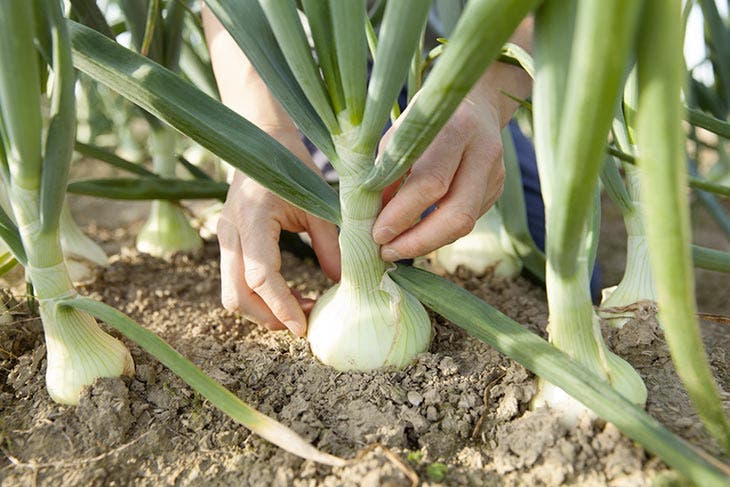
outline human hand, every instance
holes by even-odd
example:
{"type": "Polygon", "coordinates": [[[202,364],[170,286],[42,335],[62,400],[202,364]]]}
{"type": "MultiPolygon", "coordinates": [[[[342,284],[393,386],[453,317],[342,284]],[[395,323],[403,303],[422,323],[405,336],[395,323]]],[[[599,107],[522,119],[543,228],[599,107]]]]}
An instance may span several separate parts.
{"type": "MultiPolygon", "coordinates": [[[[373,239],[382,246],[381,255],[384,260],[389,261],[420,256],[452,242],[471,231],[477,219],[491,207],[501,194],[505,175],[502,159],[501,127],[502,118],[492,97],[481,95],[473,90],[464,100],[424,153],[412,167],[401,188],[389,199],[391,191],[386,190],[386,202],[373,227],[373,239]],[[425,218],[419,221],[420,215],[434,203],[438,207],[425,218]]],[[[398,127],[397,121],[384,136],[380,145],[381,151],[398,127]]]]}
{"type": "MultiPolygon", "coordinates": [[[[272,330],[288,329],[296,335],[303,336],[306,331],[306,315],[311,309],[315,301],[303,298],[289,288],[280,271],[281,257],[278,245],[280,231],[307,232],[311,236],[313,248],[326,275],[335,280],[339,280],[340,270],[340,258],[337,229],[334,225],[311,215],[283,200],[240,172],[236,172],[228,193],[218,225],[218,235],[221,257],[221,296],[223,306],[229,311],[239,313],[247,319],[272,330]]],[[[296,130],[269,129],[269,133],[311,167],[316,169],[296,130]]]]}

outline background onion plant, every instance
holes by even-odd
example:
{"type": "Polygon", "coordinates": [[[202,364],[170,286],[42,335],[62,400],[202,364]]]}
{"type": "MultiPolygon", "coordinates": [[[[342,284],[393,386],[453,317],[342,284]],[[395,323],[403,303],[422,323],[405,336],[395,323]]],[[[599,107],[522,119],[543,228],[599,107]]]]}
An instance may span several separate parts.
{"type": "MultiPolygon", "coordinates": [[[[597,245],[599,176],[608,150],[639,167],[627,171],[630,199],[621,191],[615,166],[604,170],[628,210],[641,212],[660,317],[677,369],[706,427],[726,451],[730,451],[730,429],[702,347],[694,302],[692,260],[721,268],[728,255],[690,247],[683,117],[726,134],[730,127],[718,111],[711,116],[684,110],[682,94],[686,71],[681,57],[682,15],[680,0],[604,1],[593,0],[470,0],[461,15],[443,16],[453,28],[446,43],[438,48],[438,60],[422,56],[422,36],[431,2],[420,0],[399,0],[385,3],[376,35],[362,0],[303,0],[300,5],[311,28],[316,59],[312,53],[294,0],[209,0],[208,5],[254,65],[264,81],[301,130],[330,160],[340,175],[339,194],[284,147],[213,98],[214,88],[200,89],[161,63],[128,49],[108,38],[111,30],[93,1],[73,1],[78,21],[61,22],[58,2],[48,0],[27,5],[47,5],[54,49],[66,48],[63,76],[56,61],[51,64],[56,82],[72,79],[69,58],[73,66],[187,136],[294,205],[339,226],[343,261],[342,282],[321,299],[309,325],[313,351],[321,360],[343,369],[404,365],[428,346],[431,325],[419,301],[539,375],[543,381],[537,402],[557,408],[569,422],[586,409],[610,422],[699,485],[727,485],[729,468],[676,437],[642,410],[647,393],[636,371],[606,348],[590,298],[588,283],[597,245]],[[385,187],[402,177],[428,146],[488,65],[498,58],[522,65],[534,76],[533,129],[546,209],[547,231],[545,261],[526,234],[523,206],[508,204],[504,224],[528,270],[546,279],[550,313],[549,343],[446,280],[417,268],[387,268],[370,233],[385,187]],[[419,93],[394,136],[375,158],[380,135],[404,83],[419,93]],[[634,112],[626,114],[632,143],[625,146],[615,118],[629,69],[636,64],[637,102],[634,112]],[[502,49],[515,27],[529,14],[535,15],[535,60],[513,46],[502,49]],[[372,75],[367,77],[368,39],[373,53],[372,75]],[[346,324],[331,316],[352,316],[346,324]]],[[[52,169],[39,165],[40,119],[27,120],[10,100],[37,100],[41,84],[17,83],[11,71],[1,69],[4,174],[18,227],[7,214],[0,214],[0,235],[18,260],[26,266],[47,313],[92,313],[147,349],[224,411],[266,438],[305,457],[333,464],[342,463],[293,438],[290,431],[248,408],[156,338],[113,309],[78,295],[68,286],[48,298],[42,294],[44,274],[37,272],[37,242],[26,237],[25,193],[32,189],[42,226],[55,246],[59,202],[63,197],[75,123],[72,108],[53,120],[46,136],[46,156],[64,161],[52,169]],[[48,151],[48,143],[59,144],[63,151],[48,151]]],[[[132,199],[223,196],[226,186],[203,176],[185,183],[161,173],[130,180],[78,183],[74,191],[102,194],[108,191],[132,199]]],[[[11,20],[3,31],[2,66],[12,66],[19,53],[33,51],[33,37],[20,33],[11,20]]],[[[154,48],[153,26],[162,1],[136,2],[145,8],[145,31],[139,52],[154,48]]],[[[33,24],[31,7],[11,7],[10,11],[27,25],[33,24]]],[[[695,177],[693,184],[728,195],[727,186],[695,177]]],[[[58,266],[58,258],[42,265],[58,266]]],[[[519,187],[515,177],[506,184],[519,187]]]]}

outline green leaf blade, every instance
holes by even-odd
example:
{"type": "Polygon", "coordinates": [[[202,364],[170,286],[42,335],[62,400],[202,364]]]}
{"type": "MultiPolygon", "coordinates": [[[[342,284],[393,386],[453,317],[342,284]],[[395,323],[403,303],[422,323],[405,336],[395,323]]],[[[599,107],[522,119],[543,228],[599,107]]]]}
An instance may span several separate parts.
{"type": "Polygon", "coordinates": [[[467,5],[462,17],[438,62],[421,89],[421,93],[403,120],[398,130],[390,140],[375,166],[364,183],[367,190],[381,190],[404,174],[424,151],[451,116],[468,92],[481,76],[489,64],[500,52],[503,43],[508,39],[519,23],[538,2],[537,0],[515,0],[508,2],[489,0],[472,0],[467,5]],[[489,19],[500,19],[487,24],[490,28],[484,28],[489,19]]]}
{"type": "Polygon", "coordinates": [[[285,148],[255,126],[171,72],[143,57],[112,42],[90,29],[69,21],[75,66],[174,127],[294,205],[328,221],[339,222],[339,202],[336,192],[321,178],[285,148]]]}
{"type": "Polygon", "coordinates": [[[26,189],[35,189],[39,188],[42,159],[41,145],[42,120],[40,110],[40,95],[41,91],[40,76],[33,39],[33,2],[16,2],[5,7],[0,18],[0,66],[4,66],[0,73],[0,117],[3,126],[4,148],[11,175],[14,182],[26,189]]]}
{"type": "Polygon", "coordinates": [[[334,41],[347,113],[351,124],[355,127],[361,123],[364,110],[366,96],[367,64],[367,54],[368,50],[365,29],[367,14],[365,2],[361,0],[329,0],[329,4],[334,34],[334,41]]]}
{"type": "Polygon", "coordinates": [[[641,409],[628,401],[611,387],[544,340],[465,290],[443,278],[415,268],[400,266],[392,275],[394,280],[427,306],[472,335],[490,345],[551,383],[555,384],[587,406],[602,418],[615,424],[621,431],[691,479],[698,485],[725,486],[730,479],[728,467],[721,464],[672,433],[641,409]]]}
{"type": "Polygon", "coordinates": [[[331,134],[339,133],[339,126],[331,105],[317,66],[311,54],[310,46],[300,20],[294,0],[264,0],[260,2],[265,13],[275,37],[290,68],[303,91],[331,134]]]}
{"type": "Polygon", "coordinates": [[[193,363],[178,352],[156,335],[135,322],[119,311],[103,303],[84,297],[76,297],[60,301],[58,306],[74,308],[86,312],[107,323],[153,356],[214,405],[226,414],[258,435],[285,450],[301,457],[332,466],[340,466],[345,464],[343,459],[321,452],[308,443],[294,431],[258,411],[242,401],[235,395],[212,379],[193,363]]]}
{"type": "Polygon", "coordinates": [[[190,180],[159,178],[113,178],[103,179],[90,179],[71,182],[68,186],[68,192],[103,198],[125,200],[155,200],[214,199],[224,200],[229,187],[226,183],[207,180],[190,180]]]}
{"type": "Polygon", "coordinates": [[[44,9],[52,40],[54,81],[51,102],[51,119],[47,133],[41,177],[40,200],[41,231],[50,232],[58,229],[61,211],[65,198],[65,188],[75,143],[76,117],[75,92],[76,74],[73,66],[69,36],[60,6],[56,0],[44,0],[44,9]]]}
{"type": "Polygon", "coordinates": [[[418,47],[418,41],[429,11],[430,2],[419,0],[401,0],[397,2],[387,2],[381,28],[371,78],[369,84],[362,123],[357,144],[363,153],[374,153],[391,109],[396,101],[408,74],[409,66],[404,60],[410,58],[418,47]]]}
{"type": "Polygon", "coordinates": [[[242,49],[268,87],[300,129],[331,161],[336,155],[330,133],[308,100],[290,69],[278,45],[264,13],[257,1],[243,0],[207,0],[206,4],[242,49]]]}
{"type": "Polygon", "coordinates": [[[721,398],[710,368],[701,337],[697,315],[690,247],[691,234],[688,197],[685,190],[687,176],[685,156],[685,139],[682,127],[683,108],[681,102],[681,93],[686,74],[682,55],[680,14],[681,8],[679,0],[646,0],[642,20],[638,54],[639,103],[637,114],[636,128],[639,153],[641,200],[659,311],[659,315],[676,370],[704,424],[726,452],[730,452],[730,423],[723,410],[721,398]]]}
{"type": "Polygon", "coordinates": [[[322,71],[335,114],[340,113],[345,107],[344,98],[334,44],[334,36],[328,2],[320,0],[302,0],[302,5],[308,20],[320,67],[322,71]]]}

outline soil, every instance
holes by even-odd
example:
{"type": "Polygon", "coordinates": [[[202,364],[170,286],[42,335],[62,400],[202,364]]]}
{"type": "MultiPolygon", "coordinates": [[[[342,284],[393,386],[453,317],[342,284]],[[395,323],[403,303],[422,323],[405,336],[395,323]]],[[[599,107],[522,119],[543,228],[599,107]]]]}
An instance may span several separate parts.
{"type": "MultiPolygon", "coordinates": [[[[344,467],[331,468],[299,459],[258,438],[211,406],[150,356],[128,341],[137,369],[133,378],[102,379],[85,391],[78,408],[53,404],[44,388],[45,356],[41,324],[17,293],[13,324],[0,326],[0,484],[5,485],[264,485],[285,486],[392,485],[582,485],[644,486],[660,481],[683,485],[681,477],[603,421],[583,420],[574,428],[564,428],[550,410],[528,410],[538,381],[531,373],[439,317],[433,316],[435,336],[430,349],[404,370],[341,374],[322,365],[311,356],[306,341],[285,332],[268,332],[224,310],[219,303],[219,270],[217,245],[210,241],[199,255],[178,255],[168,262],[133,251],[133,236],[139,228],[144,205],[108,204],[82,198],[75,202],[95,219],[79,219],[84,227],[112,256],[110,265],[80,291],[116,307],[160,336],[246,402],[294,429],[323,451],[354,460],[344,467]]],[[[611,347],[635,366],[649,387],[648,411],[676,433],[721,459],[719,448],[702,428],[673,370],[661,331],[650,313],[630,322],[619,333],[605,330],[611,347]]],[[[524,277],[511,281],[460,273],[452,278],[512,318],[544,336],[547,314],[544,291],[524,277]]],[[[702,323],[711,365],[721,388],[730,392],[730,334],[726,325],[702,323]]],[[[285,253],[283,268],[289,283],[307,297],[317,297],[331,284],[312,263],[285,253]]],[[[728,314],[727,285],[714,290],[711,312],[728,314]]],[[[730,396],[723,396],[730,411],[730,396]]]]}

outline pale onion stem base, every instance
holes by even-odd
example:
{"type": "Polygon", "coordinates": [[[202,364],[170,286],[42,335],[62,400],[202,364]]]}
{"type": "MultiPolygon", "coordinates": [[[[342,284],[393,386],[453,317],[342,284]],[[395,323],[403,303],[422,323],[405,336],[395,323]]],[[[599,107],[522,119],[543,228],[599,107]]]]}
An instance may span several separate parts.
{"type": "Polygon", "coordinates": [[[41,302],[40,313],[44,326],[44,331],[47,350],[47,363],[46,380],[48,392],[53,400],[61,404],[78,405],[83,388],[91,385],[99,378],[134,374],[134,364],[130,353],[123,343],[107,334],[98,326],[94,318],[86,313],[66,307],[60,307],[53,301],[41,302]]]}
{"type": "Polygon", "coordinates": [[[191,225],[186,216],[180,208],[171,202],[155,200],[151,204],[150,216],[138,235],[136,241],[136,248],[141,252],[162,258],[167,258],[177,252],[189,252],[201,249],[203,245],[202,239],[196,230],[191,225]]]}
{"type": "MultiPolygon", "coordinates": [[[[429,346],[432,332],[430,318],[418,300],[397,285],[389,276],[378,245],[372,239],[372,225],[380,209],[381,194],[362,191],[356,178],[340,174],[340,193],[342,216],[339,239],[342,259],[341,282],[325,293],[317,302],[309,317],[308,338],[313,354],[324,363],[340,370],[369,370],[384,367],[404,367],[429,346]]],[[[341,161],[340,166],[356,168],[370,166],[365,160],[341,161]]],[[[353,154],[337,149],[342,154],[353,154]]]]}
{"type": "Polygon", "coordinates": [[[434,258],[435,264],[442,267],[449,273],[453,274],[461,266],[479,276],[489,272],[498,277],[513,278],[520,274],[522,267],[522,261],[516,253],[504,226],[499,210],[494,206],[478,219],[473,230],[467,235],[435,251],[434,258]]]}
{"type": "MultiPolygon", "coordinates": [[[[602,337],[598,316],[594,313],[590,299],[587,273],[580,272],[571,279],[563,279],[548,265],[546,270],[549,310],[549,330],[550,342],[596,375],[597,380],[605,380],[627,399],[635,404],[644,405],[647,398],[647,391],[642,379],[630,364],[610,351],[602,337]]],[[[570,426],[575,425],[580,417],[585,414],[596,416],[590,410],[554,385],[541,381],[538,392],[533,401],[533,407],[548,406],[558,411],[564,424],[570,426]]]]}
{"type": "MultiPolygon", "coordinates": [[[[162,258],[167,258],[177,252],[186,252],[195,251],[202,248],[203,242],[199,234],[190,224],[186,216],[178,205],[172,202],[156,200],[151,203],[150,216],[136,239],[136,247],[141,252],[162,258]]],[[[170,127],[164,126],[150,131],[151,143],[150,149],[153,157],[153,167],[156,173],[163,177],[174,177],[177,161],[175,157],[175,146],[176,134],[170,127]]]]}
{"type": "Polygon", "coordinates": [[[46,382],[49,393],[55,401],[66,404],[78,404],[82,388],[92,384],[98,377],[111,377],[133,373],[134,366],[130,353],[122,343],[105,333],[90,314],[57,305],[61,300],[77,296],[64,262],[58,229],[42,231],[40,223],[39,195],[37,190],[28,190],[14,185],[11,189],[13,211],[16,218],[27,257],[26,271],[39,302],[47,349],[47,361],[46,382]]]}
{"type": "Polygon", "coordinates": [[[618,285],[613,288],[604,289],[599,313],[601,317],[609,321],[612,326],[620,328],[635,315],[631,307],[637,303],[657,301],[650,264],[648,247],[645,235],[639,236],[629,236],[627,240],[627,260],[624,275],[618,285]]]}

